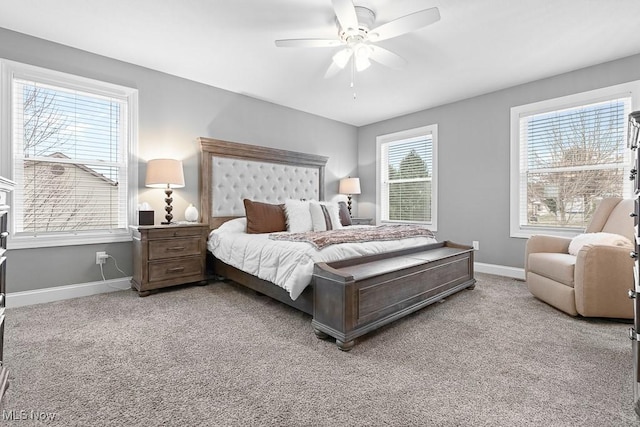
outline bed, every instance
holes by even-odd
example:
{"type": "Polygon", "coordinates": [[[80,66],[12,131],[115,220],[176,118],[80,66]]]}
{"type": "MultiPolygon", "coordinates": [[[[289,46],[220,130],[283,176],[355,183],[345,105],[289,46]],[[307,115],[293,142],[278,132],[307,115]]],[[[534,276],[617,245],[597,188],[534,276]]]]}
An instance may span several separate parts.
{"type": "MultiPolygon", "coordinates": [[[[371,250],[366,243],[333,245],[348,248],[341,252],[330,247],[317,252],[310,251],[308,242],[287,241],[274,243],[278,236],[254,235],[256,243],[244,243],[243,249],[265,244],[262,254],[272,254],[280,250],[272,244],[283,244],[303,253],[314,253],[305,258],[304,274],[307,284],[294,286],[281,283],[277,274],[272,276],[248,269],[243,265],[245,252],[237,246],[225,250],[233,256],[223,261],[214,255],[214,251],[224,258],[220,249],[222,236],[243,231],[244,199],[259,200],[265,203],[284,203],[285,199],[310,200],[324,200],[324,177],[327,158],[323,156],[224,141],[201,137],[198,141],[201,149],[200,200],[202,220],[209,224],[210,232],[208,261],[215,275],[231,280],[311,315],[313,330],[319,338],[333,337],[341,350],[348,351],[354,346],[356,338],[463,289],[475,287],[473,271],[473,251],[471,247],[450,242],[439,242],[427,236],[418,236],[385,243],[384,248],[376,243],[371,250]]],[[[270,264],[276,266],[281,262],[273,259],[270,264]]],[[[355,234],[351,228],[344,232],[355,234]]],[[[254,257],[247,252],[246,258],[254,257]]]]}

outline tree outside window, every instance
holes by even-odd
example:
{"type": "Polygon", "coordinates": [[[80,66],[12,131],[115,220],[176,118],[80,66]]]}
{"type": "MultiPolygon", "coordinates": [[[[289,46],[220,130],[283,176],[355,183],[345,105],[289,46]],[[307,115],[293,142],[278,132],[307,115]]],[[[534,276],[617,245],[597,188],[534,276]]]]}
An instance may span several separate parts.
{"type": "Polygon", "coordinates": [[[433,125],[378,137],[378,146],[380,162],[379,169],[379,184],[378,191],[381,209],[380,220],[384,222],[406,222],[428,224],[432,230],[436,231],[436,221],[435,208],[437,199],[436,194],[436,157],[437,125],[433,125]]]}
{"type": "Polygon", "coordinates": [[[598,202],[605,197],[622,196],[624,191],[625,145],[625,103],[622,99],[610,102],[533,116],[526,119],[527,133],[527,196],[528,226],[537,226],[569,228],[583,228],[587,225],[598,202]]]}
{"type": "Polygon", "coordinates": [[[431,217],[431,206],[430,202],[431,198],[431,188],[427,164],[415,149],[411,149],[400,162],[399,166],[389,165],[389,220],[394,221],[429,221],[431,217]]]}
{"type": "Polygon", "coordinates": [[[14,85],[14,125],[17,130],[14,143],[16,151],[15,170],[21,216],[18,221],[18,232],[40,233],[45,232],[75,231],[118,228],[120,217],[118,167],[113,165],[118,162],[121,134],[119,125],[121,102],[92,95],[43,85],[35,81],[15,80],[14,85]]]}

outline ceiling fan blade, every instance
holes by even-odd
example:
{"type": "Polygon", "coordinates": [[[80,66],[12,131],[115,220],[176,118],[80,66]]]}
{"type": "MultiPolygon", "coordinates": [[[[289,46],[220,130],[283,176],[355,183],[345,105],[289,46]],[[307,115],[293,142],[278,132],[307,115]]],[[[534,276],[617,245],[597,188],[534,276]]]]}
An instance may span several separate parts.
{"type": "Polygon", "coordinates": [[[354,29],[358,29],[358,21],[355,9],[352,0],[332,0],[333,7],[337,18],[343,30],[354,29]]]}
{"type": "Polygon", "coordinates": [[[340,45],[342,41],[335,39],[285,39],[281,40],[276,40],[274,44],[278,47],[334,47],[340,45]]]}
{"type": "Polygon", "coordinates": [[[436,22],[440,19],[439,8],[435,7],[413,13],[396,19],[371,30],[368,32],[369,38],[373,41],[378,41],[393,38],[424,27],[436,22]]]}
{"type": "Polygon", "coordinates": [[[394,53],[388,50],[375,45],[371,45],[372,51],[370,55],[370,59],[381,64],[394,69],[401,69],[405,67],[407,62],[405,59],[394,53]]]}

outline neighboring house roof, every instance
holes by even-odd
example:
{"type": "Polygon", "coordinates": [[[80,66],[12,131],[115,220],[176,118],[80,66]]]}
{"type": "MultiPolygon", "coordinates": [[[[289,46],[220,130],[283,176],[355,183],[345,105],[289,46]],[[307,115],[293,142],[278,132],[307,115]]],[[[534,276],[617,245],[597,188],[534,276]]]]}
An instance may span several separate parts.
{"type": "MultiPolygon", "coordinates": [[[[70,165],[80,169],[100,179],[113,186],[117,186],[118,182],[111,179],[82,164],[70,163],[63,163],[69,165],[70,165]]],[[[59,158],[62,159],[72,159],[63,153],[59,152],[55,152],[45,157],[59,158]]],[[[34,163],[41,162],[38,160],[32,160],[27,158],[25,161],[34,163]]]]}

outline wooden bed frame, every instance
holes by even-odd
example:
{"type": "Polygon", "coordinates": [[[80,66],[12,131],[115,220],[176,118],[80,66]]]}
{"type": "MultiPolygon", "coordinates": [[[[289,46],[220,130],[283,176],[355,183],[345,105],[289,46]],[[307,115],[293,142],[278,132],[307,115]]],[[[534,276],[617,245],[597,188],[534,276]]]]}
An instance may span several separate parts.
{"type": "MultiPolygon", "coordinates": [[[[354,346],[356,338],[465,288],[472,289],[475,285],[472,248],[450,242],[441,242],[408,249],[361,257],[330,263],[315,264],[313,281],[296,300],[292,300],[286,290],[272,283],[253,276],[212,257],[213,269],[215,274],[247,287],[311,315],[314,332],[320,338],[334,337],[340,350],[348,351],[354,346]]],[[[324,200],[324,170],[327,157],[224,141],[207,138],[198,138],[201,150],[200,199],[202,221],[208,223],[211,231],[236,216],[213,216],[212,170],[213,158],[221,157],[287,165],[317,168],[319,179],[319,199],[324,200]]]]}

